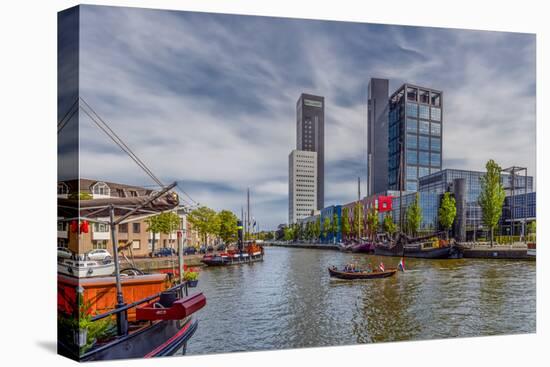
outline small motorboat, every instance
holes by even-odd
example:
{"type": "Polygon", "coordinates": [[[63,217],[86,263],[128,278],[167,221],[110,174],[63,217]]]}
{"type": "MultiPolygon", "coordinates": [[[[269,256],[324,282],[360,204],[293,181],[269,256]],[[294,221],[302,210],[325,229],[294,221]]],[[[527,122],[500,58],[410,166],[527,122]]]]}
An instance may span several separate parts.
{"type": "Polygon", "coordinates": [[[362,270],[348,271],[339,270],[334,266],[328,268],[329,273],[331,277],[335,278],[348,280],[363,279],[373,279],[384,278],[392,276],[397,272],[397,269],[386,269],[383,271],[379,269],[374,269],[371,271],[362,270]]]}
{"type": "Polygon", "coordinates": [[[110,259],[101,261],[91,260],[76,260],[60,258],[58,260],[58,273],[79,278],[111,276],[115,271],[115,263],[110,259]]]}

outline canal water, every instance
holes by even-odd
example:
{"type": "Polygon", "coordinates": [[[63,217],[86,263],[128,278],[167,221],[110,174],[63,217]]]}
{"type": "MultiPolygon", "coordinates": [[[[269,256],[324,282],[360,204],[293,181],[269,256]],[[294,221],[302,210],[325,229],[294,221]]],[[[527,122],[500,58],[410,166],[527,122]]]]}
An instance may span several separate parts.
{"type": "Polygon", "coordinates": [[[370,261],[374,266],[383,261],[386,267],[396,267],[399,258],[343,253],[331,250],[300,249],[267,247],[264,262],[220,268],[205,268],[201,271],[198,289],[207,296],[207,306],[197,314],[199,328],[187,347],[187,355],[197,354],[356,344],[364,343],[536,332],[536,311],[535,262],[520,261],[471,259],[441,260],[405,259],[407,271],[385,279],[354,281],[333,280],[329,278],[327,267],[352,262],[364,267],[370,261]]]}

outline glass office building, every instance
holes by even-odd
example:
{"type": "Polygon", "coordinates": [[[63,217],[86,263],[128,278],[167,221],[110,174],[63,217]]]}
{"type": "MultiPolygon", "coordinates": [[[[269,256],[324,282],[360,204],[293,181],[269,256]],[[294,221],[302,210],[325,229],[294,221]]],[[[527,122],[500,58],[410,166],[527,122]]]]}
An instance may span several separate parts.
{"type": "MultiPolygon", "coordinates": [[[[419,205],[422,210],[422,220],[420,225],[419,232],[430,233],[438,230],[439,225],[438,220],[438,210],[441,197],[441,194],[433,192],[419,192],[418,195],[419,201],[419,205]]],[[[406,226],[406,216],[407,208],[415,201],[417,192],[404,194],[402,197],[403,201],[403,225],[406,226]]],[[[399,227],[400,219],[400,199],[398,195],[392,199],[392,216],[394,221],[399,227]]]]}
{"type": "Polygon", "coordinates": [[[418,178],[441,170],[442,164],[442,92],[428,88],[404,84],[390,97],[389,108],[388,159],[388,184],[390,190],[418,191],[418,178]],[[399,177],[401,161],[405,169],[402,170],[403,180],[399,177]]]}
{"type": "MultiPolygon", "coordinates": [[[[428,192],[440,195],[447,191],[455,179],[465,179],[466,191],[466,227],[467,235],[471,235],[474,230],[480,231],[482,228],[482,213],[481,208],[478,203],[478,198],[481,192],[481,179],[486,172],[451,169],[446,169],[426,176],[420,177],[418,190],[421,192],[428,192]]],[[[516,201],[526,190],[528,193],[533,191],[533,176],[519,176],[515,175],[515,193],[516,201]]],[[[511,187],[512,175],[502,173],[501,178],[502,183],[505,188],[511,187]]]]}
{"type": "Polygon", "coordinates": [[[524,234],[523,224],[527,225],[536,219],[536,192],[528,192],[506,197],[503,208],[502,215],[500,222],[500,226],[507,229],[510,228],[507,233],[513,233],[516,235],[524,234]]]}

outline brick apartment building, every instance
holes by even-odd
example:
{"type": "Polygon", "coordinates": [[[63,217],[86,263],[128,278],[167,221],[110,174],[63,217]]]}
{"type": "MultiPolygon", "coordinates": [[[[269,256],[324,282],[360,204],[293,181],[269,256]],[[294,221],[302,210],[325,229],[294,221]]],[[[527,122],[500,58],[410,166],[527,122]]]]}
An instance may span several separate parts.
{"type": "MultiPolygon", "coordinates": [[[[90,200],[98,199],[132,197],[145,197],[154,194],[154,190],[141,187],[110,182],[85,179],[58,182],[57,192],[58,198],[70,198],[80,194],[90,200]]],[[[79,254],[83,254],[95,249],[106,249],[112,253],[111,235],[109,226],[102,223],[90,223],[88,233],[78,233],[71,231],[69,222],[65,221],[63,217],[58,217],[57,241],[59,247],[67,247],[72,251],[79,254]]],[[[128,222],[119,224],[117,230],[117,237],[120,248],[125,248],[127,253],[131,251],[134,256],[147,256],[151,251],[153,234],[147,231],[148,226],[146,220],[148,216],[144,215],[133,218],[128,222]]],[[[180,230],[185,228],[186,246],[199,246],[199,235],[187,220],[184,208],[178,208],[176,212],[180,218],[180,230]]],[[[177,249],[177,233],[175,231],[169,235],[158,233],[155,237],[155,248],[168,247],[177,249]]],[[[109,218],[98,218],[107,220],[109,218]]]]}

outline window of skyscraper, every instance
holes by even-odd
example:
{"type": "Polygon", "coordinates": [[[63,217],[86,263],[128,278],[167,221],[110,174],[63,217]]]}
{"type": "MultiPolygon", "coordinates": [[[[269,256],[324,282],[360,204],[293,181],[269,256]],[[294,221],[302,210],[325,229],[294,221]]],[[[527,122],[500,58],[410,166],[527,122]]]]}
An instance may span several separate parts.
{"type": "Polygon", "coordinates": [[[425,119],[429,119],[429,107],[424,105],[419,105],[419,118],[425,119]]]}
{"type": "Polygon", "coordinates": [[[411,132],[416,133],[417,131],[417,120],[409,118],[407,118],[406,123],[406,127],[408,132],[411,132]]]}
{"type": "Polygon", "coordinates": [[[430,157],[429,152],[419,151],[418,160],[419,160],[419,164],[429,166],[430,164],[430,157]]]}
{"type": "Polygon", "coordinates": [[[411,179],[413,180],[417,179],[417,167],[415,166],[407,166],[407,173],[406,175],[407,179],[411,179]]]}
{"type": "Polygon", "coordinates": [[[415,134],[409,134],[411,133],[407,134],[407,138],[406,143],[408,148],[417,148],[417,135],[415,134]]]}
{"type": "Polygon", "coordinates": [[[432,122],[431,125],[431,134],[435,136],[440,136],[441,134],[441,125],[440,123],[436,123],[432,122]]]}
{"type": "Polygon", "coordinates": [[[426,167],[419,167],[418,170],[418,177],[422,177],[430,174],[430,169],[426,167]]]}
{"type": "Polygon", "coordinates": [[[409,191],[416,191],[417,189],[417,182],[415,181],[407,181],[406,184],[406,190],[409,191]]]}
{"type": "Polygon", "coordinates": [[[440,93],[432,92],[431,95],[431,101],[433,106],[437,106],[438,108],[440,106],[440,102],[441,98],[440,97],[440,93]]]}
{"type": "Polygon", "coordinates": [[[428,150],[429,150],[429,137],[425,136],[419,136],[419,141],[418,145],[419,149],[428,150]]]}
{"type": "Polygon", "coordinates": [[[419,133],[422,134],[429,134],[430,132],[430,126],[428,121],[419,121],[419,133]]]}
{"type": "Polygon", "coordinates": [[[408,117],[412,117],[416,118],[418,115],[418,105],[413,103],[407,103],[406,108],[406,113],[408,117]]]}
{"type": "Polygon", "coordinates": [[[417,151],[415,150],[407,150],[407,156],[406,160],[408,164],[417,164],[417,151]]]}
{"type": "Polygon", "coordinates": [[[407,100],[416,102],[417,100],[418,89],[411,87],[407,87],[407,100]]]}
{"type": "Polygon", "coordinates": [[[441,150],[441,140],[440,138],[436,138],[432,137],[431,140],[431,150],[434,151],[440,152],[441,150]]]}
{"type": "Polygon", "coordinates": [[[437,121],[441,121],[441,110],[442,109],[438,108],[431,107],[431,119],[437,121]]]}
{"type": "Polygon", "coordinates": [[[429,96],[429,91],[420,89],[422,90],[419,91],[419,102],[427,104],[429,104],[430,99],[429,96]]]}
{"type": "Polygon", "coordinates": [[[431,153],[431,165],[434,166],[440,166],[441,164],[441,157],[440,153],[431,153]]]}

